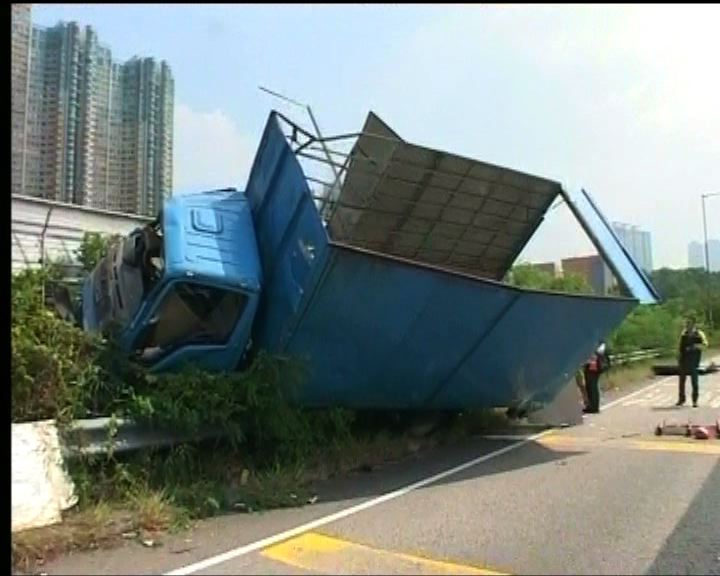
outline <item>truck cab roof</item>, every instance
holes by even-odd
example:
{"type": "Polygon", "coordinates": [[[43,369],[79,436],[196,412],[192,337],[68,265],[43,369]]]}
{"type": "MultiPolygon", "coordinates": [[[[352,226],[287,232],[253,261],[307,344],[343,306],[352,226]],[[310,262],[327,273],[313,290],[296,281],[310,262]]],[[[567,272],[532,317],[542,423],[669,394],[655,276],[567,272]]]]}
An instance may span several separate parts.
{"type": "Polygon", "coordinates": [[[192,277],[255,292],[260,290],[261,276],[261,267],[254,236],[252,215],[244,192],[233,189],[223,189],[188,195],[170,197],[165,203],[162,216],[165,250],[165,275],[170,278],[185,278],[192,277]]]}

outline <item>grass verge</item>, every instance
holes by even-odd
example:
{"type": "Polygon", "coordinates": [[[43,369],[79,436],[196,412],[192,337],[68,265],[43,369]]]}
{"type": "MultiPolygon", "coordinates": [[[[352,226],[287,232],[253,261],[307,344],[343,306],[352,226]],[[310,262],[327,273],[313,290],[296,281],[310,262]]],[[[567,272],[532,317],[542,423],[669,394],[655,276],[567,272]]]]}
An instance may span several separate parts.
{"type": "Polygon", "coordinates": [[[165,535],[188,528],[198,519],[226,513],[247,513],[276,508],[304,506],[314,503],[316,496],[312,490],[314,482],[355,471],[371,471],[383,465],[401,460],[433,447],[504,424],[506,420],[500,412],[482,410],[443,420],[431,433],[417,435],[407,423],[396,426],[382,425],[373,432],[363,425],[341,442],[331,443],[297,464],[256,467],[228,442],[194,446],[187,445],[170,450],[139,454],[125,460],[101,459],[90,464],[84,462],[71,469],[81,501],[77,508],[66,513],[61,524],[12,534],[12,567],[27,573],[36,571],[57,556],[73,551],[115,547],[125,540],[136,540],[148,546],[161,546],[165,535]]]}

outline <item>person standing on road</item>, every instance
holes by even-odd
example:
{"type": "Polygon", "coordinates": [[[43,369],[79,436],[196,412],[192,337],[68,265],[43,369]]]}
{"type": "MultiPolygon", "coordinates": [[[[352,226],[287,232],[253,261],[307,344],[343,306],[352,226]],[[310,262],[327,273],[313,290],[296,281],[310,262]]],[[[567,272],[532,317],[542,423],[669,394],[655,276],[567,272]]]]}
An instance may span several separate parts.
{"type": "Polygon", "coordinates": [[[585,409],[589,406],[588,399],[587,390],[584,377],[584,371],[582,367],[577,370],[575,377],[575,381],[581,395],[583,409],[585,409]]]}
{"type": "Polygon", "coordinates": [[[686,327],[682,332],[679,340],[678,347],[679,389],[679,397],[676,406],[681,406],[685,404],[686,400],[685,385],[687,376],[690,376],[692,388],[692,396],[693,406],[697,408],[699,395],[698,369],[701,359],[702,349],[708,346],[708,341],[703,331],[697,328],[694,317],[689,317],[686,322],[686,327]]]}
{"type": "Polygon", "coordinates": [[[597,414],[600,410],[600,394],[599,383],[600,375],[608,370],[610,366],[609,352],[604,341],[600,341],[595,351],[584,367],[584,374],[586,389],[587,404],[583,412],[597,414]]]}

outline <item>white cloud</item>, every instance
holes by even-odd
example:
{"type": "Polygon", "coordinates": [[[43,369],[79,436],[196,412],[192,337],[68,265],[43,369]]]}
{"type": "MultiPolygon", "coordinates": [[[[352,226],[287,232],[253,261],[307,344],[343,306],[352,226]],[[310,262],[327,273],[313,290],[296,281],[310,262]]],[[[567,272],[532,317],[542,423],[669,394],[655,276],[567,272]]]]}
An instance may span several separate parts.
{"type": "Polygon", "coordinates": [[[213,188],[230,187],[244,188],[254,156],[256,144],[242,133],[233,119],[220,110],[209,111],[197,111],[179,102],[175,107],[174,140],[174,193],[195,192],[213,188]]]}
{"type": "MultiPolygon", "coordinates": [[[[638,125],[646,129],[653,129],[658,135],[694,139],[702,146],[713,146],[720,151],[720,140],[708,138],[709,133],[720,131],[720,75],[716,73],[720,44],[720,36],[717,32],[720,21],[720,6],[706,5],[644,5],[640,6],[607,6],[578,11],[578,25],[560,31],[551,60],[557,65],[582,64],[593,73],[605,79],[610,89],[603,99],[606,106],[615,109],[625,107],[638,125]]],[[[596,111],[603,112],[604,108],[601,104],[596,111]]]]}
{"type": "MultiPolygon", "coordinates": [[[[609,219],[634,223],[652,231],[655,264],[685,266],[687,242],[702,235],[699,193],[718,188],[720,145],[720,76],[718,72],[720,6],[642,6],[583,6],[579,7],[519,6],[448,9],[404,40],[388,58],[375,99],[385,98],[385,115],[405,138],[561,180],[575,180],[592,193],[609,219]],[[418,95],[408,107],[407,94],[418,95]],[[391,100],[389,93],[402,95],[391,100]]],[[[583,253],[589,247],[572,216],[560,208],[546,220],[525,254],[539,259],[583,253]]],[[[708,222],[710,236],[717,235],[718,218],[708,222]]]]}

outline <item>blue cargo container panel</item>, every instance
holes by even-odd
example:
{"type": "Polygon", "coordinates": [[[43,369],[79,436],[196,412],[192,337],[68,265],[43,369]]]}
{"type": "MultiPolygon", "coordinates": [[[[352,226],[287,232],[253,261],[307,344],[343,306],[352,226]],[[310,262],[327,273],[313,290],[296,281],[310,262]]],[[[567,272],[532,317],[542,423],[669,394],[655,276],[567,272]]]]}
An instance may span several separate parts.
{"type": "Polygon", "coordinates": [[[378,255],[350,247],[332,246],[327,270],[283,351],[308,360],[311,372],[302,400],[309,405],[340,404],[353,407],[458,409],[465,407],[501,406],[531,400],[544,401],[554,396],[591,352],[599,338],[610,332],[636,303],[629,299],[590,298],[528,291],[378,255]]]}
{"type": "Polygon", "coordinates": [[[255,345],[272,352],[296,355],[308,361],[309,377],[299,399],[307,405],[382,408],[430,408],[434,409],[503,406],[511,403],[551,399],[592,351],[599,340],[613,330],[638,301],[634,299],[569,295],[524,290],[490,280],[331,241],[316,208],[305,176],[275,116],[271,113],[245,190],[252,210],[263,270],[264,286],[256,322],[255,345]]]}

